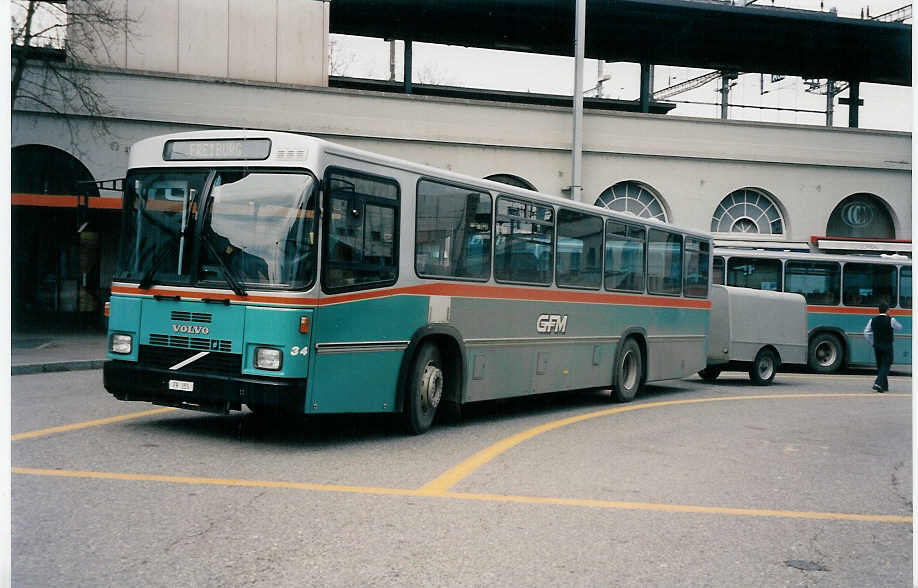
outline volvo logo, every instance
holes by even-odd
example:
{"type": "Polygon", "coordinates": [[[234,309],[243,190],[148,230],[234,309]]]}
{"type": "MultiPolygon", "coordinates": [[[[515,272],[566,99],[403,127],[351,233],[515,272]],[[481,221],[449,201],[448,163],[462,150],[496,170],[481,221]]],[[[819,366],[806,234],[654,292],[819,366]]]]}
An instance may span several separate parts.
{"type": "Polygon", "coordinates": [[[868,203],[860,201],[848,203],[842,210],[842,219],[849,227],[863,227],[870,224],[873,220],[874,216],[874,208],[868,203]]]}
{"type": "Polygon", "coordinates": [[[205,326],[192,325],[172,324],[172,328],[174,332],[178,333],[193,334],[200,334],[205,335],[209,334],[209,328],[205,326]]]}
{"type": "Polygon", "coordinates": [[[568,315],[547,314],[543,314],[538,316],[536,327],[538,333],[566,333],[566,328],[568,317],[568,315]]]}

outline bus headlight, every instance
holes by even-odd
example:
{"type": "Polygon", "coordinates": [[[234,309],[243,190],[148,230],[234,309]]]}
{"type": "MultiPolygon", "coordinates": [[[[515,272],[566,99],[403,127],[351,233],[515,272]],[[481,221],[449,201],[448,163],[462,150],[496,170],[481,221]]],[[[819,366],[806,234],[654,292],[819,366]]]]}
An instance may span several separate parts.
{"type": "Polygon", "coordinates": [[[257,347],[255,350],[255,367],[258,369],[276,371],[281,370],[282,360],[282,354],[280,350],[266,347],[257,347]]]}
{"type": "Polygon", "coordinates": [[[132,351],[132,336],[124,334],[113,334],[111,338],[110,347],[110,352],[118,354],[130,354],[132,351]]]}

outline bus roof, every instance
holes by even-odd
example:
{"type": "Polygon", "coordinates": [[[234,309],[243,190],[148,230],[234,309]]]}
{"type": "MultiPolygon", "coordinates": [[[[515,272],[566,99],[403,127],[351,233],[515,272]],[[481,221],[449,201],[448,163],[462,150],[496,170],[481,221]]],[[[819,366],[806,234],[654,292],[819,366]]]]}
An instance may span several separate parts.
{"type": "Polygon", "coordinates": [[[873,255],[808,253],[785,251],[742,249],[744,248],[715,247],[712,255],[728,257],[743,257],[773,259],[781,259],[807,261],[818,261],[876,263],[896,265],[911,265],[911,258],[900,255],[873,255]]]}
{"type": "Polygon", "coordinates": [[[221,129],[177,133],[152,137],[138,141],[132,146],[129,159],[129,169],[167,166],[176,167],[210,167],[214,165],[292,167],[319,170],[323,153],[370,163],[437,179],[442,179],[480,188],[510,196],[519,196],[545,203],[594,214],[600,213],[619,219],[624,222],[673,231],[712,241],[710,233],[668,224],[658,220],[610,210],[561,197],[514,186],[388,156],[297,133],[246,129],[221,129]],[[207,139],[240,139],[244,140],[269,139],[271,143],[270,155],[263,159],[175,160],[164,160],[166,144],[171,141],[202,141],[207,139]]]}

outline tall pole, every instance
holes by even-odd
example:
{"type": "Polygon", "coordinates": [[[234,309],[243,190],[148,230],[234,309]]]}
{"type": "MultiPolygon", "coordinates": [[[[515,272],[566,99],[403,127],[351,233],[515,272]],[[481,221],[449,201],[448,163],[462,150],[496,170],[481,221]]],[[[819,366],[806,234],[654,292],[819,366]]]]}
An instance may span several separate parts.
{"type": "Polygon", "coordinates": [[[826,110],[826,127],[833,127],[834,102],[835,94],[835,82],[832,80],[827,80],[827,89],[826,93],[827,97],[826,110]]]}
{"type": "Polygon", "coordinates": [[[583,141],[582,137],[583,115],[583,75],[584,57],[586,0],[576,0],[574,41],[575,49],[575,68],[573,101],[574,105],[572,175],[570,197],[575,201],[581,201],[582,183],[582,149],[583,141]]]}
{"type": "Polygon", "coordinates": [[[720,92],[721,92],[721,113],[720,118],[726,120],[728,116],[729,84],[730,80],[728,72],[724,71],[721,76],[722,84],[720,92]]]}

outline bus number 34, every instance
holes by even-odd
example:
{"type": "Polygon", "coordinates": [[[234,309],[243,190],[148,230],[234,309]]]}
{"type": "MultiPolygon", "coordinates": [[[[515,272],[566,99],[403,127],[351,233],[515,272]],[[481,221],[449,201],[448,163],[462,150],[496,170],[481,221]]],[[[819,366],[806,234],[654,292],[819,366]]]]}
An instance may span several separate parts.
{"type": "Polygon", "coordinates": [[[293,356],[300,355],[304,356],[308,354],[308,347],[304,346],[302,348],[298,346],[293,346],[290,354],[293,356]]]}

